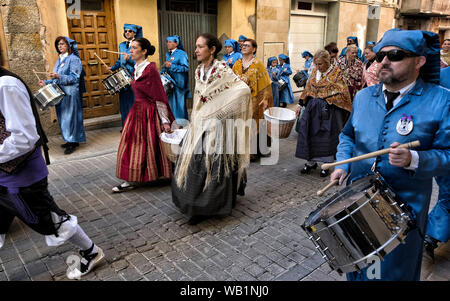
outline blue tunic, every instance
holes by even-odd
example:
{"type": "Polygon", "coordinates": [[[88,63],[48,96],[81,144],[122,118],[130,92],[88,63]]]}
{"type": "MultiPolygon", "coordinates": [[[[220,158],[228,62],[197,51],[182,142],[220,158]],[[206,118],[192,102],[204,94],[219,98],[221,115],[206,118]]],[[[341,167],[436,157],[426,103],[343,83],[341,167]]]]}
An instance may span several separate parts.
{"type": "Polygon", "coordinates": [[[65,142],[76,143],[85,142],[86,138],[84,129],[83,120],[82,101],[80,93],[80,78],[82,71],[82,64],[80,58],[73,54],[69,54],[61,63],[61,58],[58,59],[52,72],[59,74],[59,78],[45,81],[46,84],[55,82],[64,91],[66,95],[60,103],[55,106],[58,119],[62,135],[65,142]]]}
{"type": "MultiPolygon", "coordinates": [[[[389,164],[388,155],[364,160],[335,167],[350,171],[349,182],[362,177],[371,172],[371,166],[377,159],[377,169],[400,198],[412,207],[420,233],[417,228],[409,232],[405,244],[400,245],[381,261],[381,280],[420,280],[423,246],[422,236],[425,230],[432,189],[432,177],[448,175],[450,171],[450,114],[449,110],[450,102],[450,92],[442,87],[425,82],[419,78],[414,86],[400,101],[394,108],[387,112],[381,84],[365,88],[356,94],[353,104],[353,111],[340,136],[340,142],[336,156],[339,161],[389,147],[392,142],[405,143],[416,140],[420,141],[421,145],[417,150],[419,157],[419,167],[413,171],[402,168],[395,167],[389,164]],[[397,133],[396,126],[398,121],[402,118],[402,114],[412,115],[414,125],[413,130],[409,135],[403,136],[397,133]]],[[[365,267],[360,274],[356,272],[347,274],[348,280],[368,280],[365,267]]]]}
{"type": "Polygon", "coordinates": [[[185,51],[178,49],[176,49],[171,56],[169,52],[166,53],[166,61],[172,64],[170,69],[165,67],[162,68],[161,72],[166,72],[172,77],[176,84],[174,90],[168,95],[169,103],[173,113],[176,120],[188,120],[188,115],[186,102],[186,98],[192,97],[189,87],[189,80],[188,76],[189,64],[187,55],[185,51]]]}
{"type": "Polygon", "coordinates": [[[280,78],[280,74],[281,70],[279,66],[278,65],[275,67],[269,67],[267,68],[269,75],[271,79],[271,83],[273,98],[273,105],[274,107],[278,107],[280,106],[279,97],[279,86],[278,81],[280,78]],[[274,77],[273,72],[277,73],[276,74],[274,77]]]}
{"type": "Polygon", "coordinates": [[[304,65],[304,69],[305,69],[309,70],[312,64],[313,60],[314,59],[310,58],[309,59],[305,61],[304,65]]]}
{"type": "MultiPolygon", "coordinates": [[[[123,89],[119,94],[120,102],[120,110],[122,118],[122,126],[123,126],[130,110],[134,102],[135,98],[131,87],[123,89]]],[[[120,68],[124,68],[133,76],[134,68],[136,62],[130,58],[127,62],[124,58],[124,55],[121,54],[119,58],[116,62],[114,66],[111,67],[111,70],[114,71],[120,68]]],[[[127,42],[122,42],[119,46],[119,50],[121,53],[124,52],[130,55],[130,51],[131,47],[127,47],[127,42]]]]}
{"type": "Polygon", "coordinates": [[[242,54],[238,52],[234,52],[230,54],[227,54],[229,53],[223,55],[223,60],[228,63],[226,64],[231,68],[232,68],[235,62],[241,58],[242,58],[242,54]],[[230,64],[228,61],[231,57],[232,61],[230,64]]]}
{"type": "MultiPolygon", "coordinates": [[[[436,180],[439,187],[439,192],[437,204],[435,206],[429,214],[428,219],[429,217],[426,234],[442,242],[447,242],[450,237],[450,175],[445,177],[437,177],[436,180]]],[[[450,89],[450,67],[441,70],[440,84],[444,87],[450,89]]]]}
{"type": "Polygon", "coordinates": [[[294,98],[291,86],[289,77],[292,73],[292,71],[289,64],[286,63],[279,67],[280,69],[280,78],[287,82],[287,87],[280,91],[280,95],[279,98],[280,102],[284,102],[285,103],[290,104],[294,103],[294,98]]]}

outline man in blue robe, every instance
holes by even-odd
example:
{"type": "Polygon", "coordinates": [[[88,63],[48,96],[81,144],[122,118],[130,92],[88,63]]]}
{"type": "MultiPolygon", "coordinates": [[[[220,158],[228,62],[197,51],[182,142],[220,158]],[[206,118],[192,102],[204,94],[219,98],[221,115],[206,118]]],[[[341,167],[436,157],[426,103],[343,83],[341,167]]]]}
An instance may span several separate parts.
{"type": "Polygon", "coordinates": [[[242,58],[242,56],[238,42],[232,39],[227,39],[224,43],[225,48],[227,52],[227,53],[223,55],[223,59],[227,64],[230,68],[232,68],[235,62],[241,58],[242,58]]]}
{"type": "MultiPolygon", "coordinates": [[[[428,221],[425,239],[425,249],[432,259],[434,260],[434,251],[438,246],[438,242],[446,243],[450,237],[450,176],[446,176],[444,177],[437,177],[436,181],[439,187],[438,201],[428,216],[428,221]]],[[[450,90],[450,67],[448,67],[440,70],[440,85],[450,90]]]]}
{"type": "MultiPolygon", "coordinates": [[[[131,43],[134,39],[138,38],[143,37],[142,27],[137,25],[129,24],[124,24],[124,37],[128,40],[120,43],[119,48],[120,56],[115,65],[108,69],[111,71],[115,71],[119,69],[119,68],[123,68],[127,70],[132,77],[134,69],[136,62],[132,60],[130,55],[131,43]]],[[[122,118],[122,128],[134,101],[134,94],[130,86],[120,91],[119,98],[120,96],[120,110],[122,118]]]]}
{"type": "MultiPolygon", "coordinates": [[[[375,164],[375,170],[380,173],[394,191],[412,210],[416,227],[410,230],[404,244],[397,246],[394,250],[384,257],[380,264],[380,280],[420,280],[420,276],[423,250],[423,243],[432,189],[432,177],[449,175],[450,169],[450,92],[434,83],[439,83],[439,36],[434,33],[416,30],[391,29],[385,33],[382,39],[374,48],[380,67],[378,73],[380,84],[363,89],[356,94],[353,104],[353,111],[340,136],[340,141],[336,158],[340,161],[381,149],[390,148],[389,154],[348,164],[338,165],[331,176],[331,181],[338,179],[342,183],[348,173],[350,182],[371,174],[371,167],[375,164]],[[396,147],[401,143],[405,143],[419,139],[421,146],[414,150],[396,147]],[[406,117],[412,124],[407,130],[396,126],[406,117]]],[[[369,280],[366,266],[360,273],[356,272],[346,274],[348,280],[369,280]]]]}
{"type": "Polygon", "coordinates": [[[161,73],[167,72],[171,76],[175,83],[174,89],[169,93],[168,97],[170,106],[176,120],[179,125],[185,125],[188,120],[188,114],[186,102],[186,98],[191,98],[192,96],[189,87],[189,79],[188,74],[189,66],[189,62],[187,54],[184,49],[181,39],[177,34],[173,36],[169,36],[166,40],[168,51],[166,54],[166,61],[163,66],[161,73]]]}
{"type": "Polygon", "coordinates": [[[280,54],[278,58],[280,59],[280,67],[279,65],[280,72],[279,77],[287,84],[284,88],[279,91],[279,96],[280,106],[282,107],[286,107],[288,103],[289,104],[293,104],[294,102],[294,98],[290,82],[290,78],[289,77],[292,73],[292,71],[290,65],[290,61],[289,57],[283,54],[280,54]]]}

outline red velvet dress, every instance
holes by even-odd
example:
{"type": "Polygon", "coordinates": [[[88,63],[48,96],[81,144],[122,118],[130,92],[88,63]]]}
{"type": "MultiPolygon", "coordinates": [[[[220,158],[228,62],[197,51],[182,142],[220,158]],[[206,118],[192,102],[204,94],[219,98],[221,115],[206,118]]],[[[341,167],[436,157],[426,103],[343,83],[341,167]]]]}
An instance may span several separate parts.
{"type": "Polygon", "coordinates": [[[145,69],[140,77],[132,82],[132,88],[135,95],[135,101],[126,119],[123,129],[118,151],[117,159],[116,176],[119,178],[129,182],[148,182],[156,180],[159,178],[172,178],[172,167],[164,152],[161,144],[160,135],[163,131],[160,116],[164,116],[172,124],[174,118],[169,105],[168,100],[161,82],[160,76],[156,68],[155,63],[150,63],[145,69]]]}

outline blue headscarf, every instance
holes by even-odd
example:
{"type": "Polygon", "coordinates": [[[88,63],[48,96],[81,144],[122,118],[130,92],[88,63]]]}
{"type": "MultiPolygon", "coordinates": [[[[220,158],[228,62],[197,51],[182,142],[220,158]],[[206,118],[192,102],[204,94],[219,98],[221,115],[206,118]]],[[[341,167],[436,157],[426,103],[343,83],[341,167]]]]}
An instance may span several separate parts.
{"type": "Polygon", "coordinates": [[[269,68],[270,67],[272,62],[278,59],[276,58],[278,57],[271,57],[269,58],[268,59],[267,68],[269,68]]]}
{"type": "Polygon", "coordinates": [[[357,47],[359,47],[358,44],[358,38],[355,36],[350,36],[348,37],[347,38],[347,42],[349,40],[353,40],[355,43],[357,47]]]}
{"type": "Polygon", "coordinates": [[[169,41],[176,42],[178,44],[177,49],[179,49],[185,51],[183,46],[182,43],[181,38],[177,35],[172,35],[174,36],[170,36],[166,38],[166,42],[169,41]]]}
{"type": "MultiPolygon", "coordinates": [[[[125,29],[131,30],[136,33],[135,39],[139,38],[143,37],[143,34],[142,27],[137,25],[131,24],[124,24],[124,31],[127,30],[125,29]]],[[[126,38],[125,33],[124,33],[124,37],[126,38]]]]}
{"type": "Polygon", "coordinates": [[[238,40],[241,41],[243,41],[247,39],[247,37],[243,35],[240,35],[238,40]]]}
{"type": "Polygon", "coordinates": [[[366,46],[372,45],[375,46],[376,42],[374,41],[367,41],[366,44],[366,46]]]}
{"type": "Polygon", "coordinates": [[[424,81],[439,84],[440,72],[440,41],[439,37],[436,33],[418,30],[403,30],[396,28],[385,32],[383,37],[372,50],[376,53],[386,46],[394,46],[421,56],[426,56],[426,64],[420,68],[420,75],[424,81]]]}
{"type": "Polygon", "coordinates": [[[304,51],[302,54],[302,58],[306,58],[304,57],[308,56],[312,58],[313,58],[313,55],[308,51],[304,51]]]}
{"type": "Polygon", "coordinates": [[[290,64],[290,60],[289,57],[283,54],[280,54],[278,57],[283,60],[286,62],[284,63],[290,64]]]}
{"type": "Polygon", "coordinates": [[[224,42],[224,46],[229,47],[233,47],[233,51],[239,53],[240,53],[240,49],[239,44],[236,40],[230,39],[229,39],[224,42]]]}

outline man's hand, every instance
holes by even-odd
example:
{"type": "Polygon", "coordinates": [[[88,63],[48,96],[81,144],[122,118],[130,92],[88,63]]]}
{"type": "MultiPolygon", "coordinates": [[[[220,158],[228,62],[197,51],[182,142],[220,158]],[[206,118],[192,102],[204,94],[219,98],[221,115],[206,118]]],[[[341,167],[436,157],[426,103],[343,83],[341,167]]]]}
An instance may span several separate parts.
{"type": "Polygon", "coordinates": [[[45,82],[43,80],[39,80],[38,84],[39,84],[40,87],[44,87],[45,86],[45,82]]]}
{"type": "Polygon", "coordinates": [[[395,142],[390,145],[389,158],[389,163],[394,166],[398,167],[402,167],[402,168],[410,166],[412,158],[410,150],[406,148],[397,148],[400,143],[396,142],[395,142]]]}
{"type": "Polygon", "coordinates": [[[59,78],[59,74],[57,73],[51,72],[49,75],[49,76],[51,79],[55,79],[59,78]]]}
{"type": "Polygon", "coordinates": [[[123,53],[123,57],[125,61],[128,61],[130,57],[128,53],[123,53]]]}
{"type": "Polygon", "coordinates": [[[172,65],[172,63],[168,62],[167,62],[164,64],[166,68],[170,69],[172,65]]]}
{"type": "Polygon", "coordinates": [[[336,169],[330,176],[330,182],[332,182],[337,179],[339,180],[339,185],[342,185],[343,182],[347,176],[347,172],[345,170],[341,169],[336,169]]]}

